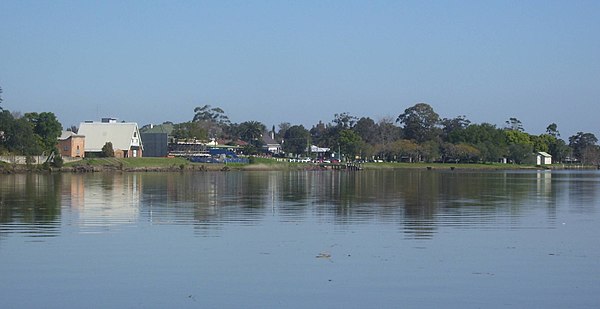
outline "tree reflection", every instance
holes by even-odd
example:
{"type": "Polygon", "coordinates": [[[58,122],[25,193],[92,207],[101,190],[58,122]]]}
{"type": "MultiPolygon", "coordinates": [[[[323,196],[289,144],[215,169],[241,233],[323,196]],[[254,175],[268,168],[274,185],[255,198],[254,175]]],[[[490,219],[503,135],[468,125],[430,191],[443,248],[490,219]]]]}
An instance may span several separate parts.
{"type": "Polygon", "coordinates": [[[50,174],[29,174],[3,175],[0,179],[0,234],[13,233],[24,233],[30,236],[39,237],[55,236],[59,233],[60,223],[60,204],[61,188],[60,175],[50,174]]]}

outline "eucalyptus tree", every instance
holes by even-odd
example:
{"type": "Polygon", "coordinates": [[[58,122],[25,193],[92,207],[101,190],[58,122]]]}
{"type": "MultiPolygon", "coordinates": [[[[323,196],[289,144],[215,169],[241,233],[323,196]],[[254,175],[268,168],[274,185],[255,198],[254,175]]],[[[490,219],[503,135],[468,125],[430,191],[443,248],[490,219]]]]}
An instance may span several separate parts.
{"type": "Polygon", "coordinates": [[[194,110],[194,116],[192,122],[197,122],[201,124],[204,129],[208,132],[209,137],[215,138],[221,136],[223,132],[228,131],[231,123],[228,117],[225,113],[224,110],[218,107],[211,107],[211,105],[205,105],[201,107],[196,107],[194,110]]]}
{"type": "Polygon", "coordinates": [[[463,130],[471,124],[471,121],[467,119],[465,115],[461,115],[454,118],[453,119],[445,118],[441,120],[442,132],[441,136],[443,141],[448,142],[452,142],[453,135],[459,134],[459,132],[463,130]]]}
{"type": "Polygon", "coordinates": [[[415,105],[406,109],[403,113],[399,115],[396,121],[403,124],[403,130],[405,138],[411,139],[416,141],[419,143],[431,140],[438,136],[438,126],[440,122],[440,117],[428,103],[418,103],[415,105]]]}
{"type": "Polygon", "coordinates": [[[555,123],[551,123],[551,124],[547,126],[546,131],[547,134],[555,137],[556,138],[560,137],[560,133],[557,128],[557,124],[555,123]]]}
{"type": "Polygon", "coordinates": [[[596,144],[598,140],[594,134],[588,133],[579,132],[569,138],[569,147],[571,147],[573,151],[573,155],[578,159],[585,163],[588,163],[583,161],[587,158],[583,155],[587,153],[589,154],[591,149],[595,148],[596,144]]]}
{"type": "Polygon", "coordinates": [[[524,130],[523,125],[521,121],[514,117],[512,117],[510,118],[505,123],[505,129],[510,130],[524,132],[524,130]]]}
{"type": "Polygon", "coordinates": [[[376,123],[371,118],[367,117],[361,117],[356,123],[353,128],[353,131],[357,133],[361,137],[364,142],[371,144],[375,144],[377,140],[378,131],[378,127],[376,123]]]}
{"type": "Polygon", "coordinates": [[[201,107],[196,107],[194,110],[195,115],[192,121],[196,122],[197,121],[207,121],[222,124],[226,124],[230,122],[228,116],[226,116],[224,110],[218,107],[211,107],[211,105],[205,105],[201,107]]]}
{"type": "Polygon", "coordinates": [[[357,117],[353,116],[346,112],[345,112],[338,114],[334,114],[334,117],[333,122],[338,128],[345,129],[349,129],[353,128],[356,123],[358,119],[357,117]]]}

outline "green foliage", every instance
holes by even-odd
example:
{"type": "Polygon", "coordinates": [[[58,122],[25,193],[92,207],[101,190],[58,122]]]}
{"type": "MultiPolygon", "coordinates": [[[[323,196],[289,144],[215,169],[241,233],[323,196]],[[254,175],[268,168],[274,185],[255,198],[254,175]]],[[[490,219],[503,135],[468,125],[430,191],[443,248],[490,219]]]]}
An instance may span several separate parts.
{"type": "Polygon", "coordinates": [[[357,155],[359,154],[362,146],[363,142],[362,138],[355,132],[349,129],[343,129],[339,131],[339,137],[338,141],[342,153],[353,159],[357,155]]]}
{"type": "Polygon", "coordinates": [[[239,124],[238,129],[240,138],[244,141],[251,143],[256,146],[258,145],[257,141],[261,139],[262,135],[266,130],[266,126],[258,121],[247,121],[239,124]]]}
{"type": "Polygon", "coordinates": [[[357,117],[353,116],[346,112],[345,112],[338,114],[334,114],[334,118],[333,122],[338,128],[343,129],[349,129],[353,128],[357,120],[357,117]]]}
{"type": "Polygon", "coordinates": [[[101,152],[101,156],[104,157],[114,157],[115,155],[113,147],[113,144],[110,142],[106,142],[104,146],[102,147],[101,152]]]}
{"type": "Polygon", "coordinates": [[[524,129],[521,121],[516,118],[512,117],[507,121],[505,122],[506,124],[505,129],[515,131],[524,132],[524,129]]]}
{"type": "Polygon", "coordinates": [[[598,140],[594,134],[588,133],[579,132],[575,135],[569,137],[569,145],[573,150],[573,155],[584,163],[596,160],[593,157],[598,140]]]}
{"type": "Polygon", "coordinates": [[[59,155],[55,155],[52,162],[52,166],[57,168],[61,168],[64,164],[64,162],[63,158],[59,155]]]}
{"type": "Polygon", "coordinates": [[[195,114],[193,118],[192,122],[204,121],[222,124],[226,124],[230,123],[228,116],[225,115],[224,110],[218,107],[211,107],[211,105],[205,105],[201,107],[196,107],[194,110],[195,114]]]}
{"type": "Polygon", "coordinates": [[[172,133],[174,138],[181,140],[208,140],[208,132],[206,123],[196,122],[185,122],[183,123],[175,124],[174,129],[172,133]]]}
{"type": "Polygon", "coordinates": [[[439,115],[435,113],[432,107],[425,103],[419,103],[405,110],[404,113],[398,116],[397,121],[404,125],[404,132],[405,138],[414,140],[420,143],[421,142],[432,140],[438,135],[438,125],[440,121],[439,115]]]}
{"type": "Polygon", "coordinates": [[[283,140],[282,148],[284,152],[299,155],[306,153],[307,147],[310,146],[310,135],[309,131],[305,129],[303,125],[294,125],[287,130],[283,140]]]}
{"type": "Polygon", "coordinates": [[[62,126],[54,114],[55,113],[47,112],[38,113],[32,112],[34,113],[26,113],[24,117],[33,127],[33,131],[36,136],[37,134],[37,139],[43,151],[49,153],[53,151],[56,146],[57,139],[61,134],[62,126]]]}
{"type": "Polygon", "coordinates": [[[373,142],[377,140],[378,134],[378,126],[371,118],[367,117],[363,117],[358,120],[354,126],[352,130],[359,135],[363,141],[371,141],[373,142]]]}

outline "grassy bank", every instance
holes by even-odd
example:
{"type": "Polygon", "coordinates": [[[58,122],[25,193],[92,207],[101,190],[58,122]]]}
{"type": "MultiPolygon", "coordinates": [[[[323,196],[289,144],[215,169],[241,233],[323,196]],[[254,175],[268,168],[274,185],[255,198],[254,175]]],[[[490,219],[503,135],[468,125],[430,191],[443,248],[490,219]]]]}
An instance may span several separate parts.
{"type": "MultiPolygon", "coordinates": [[[[248,171],[303,170],[320,170],[325,168],[321,165],[309,163],[298,163],[266,158],[252,157],[249,164],[230,163],[224,164],[193,163],[183,158],[87,158],[83,160],[66,164],[60,169],[53,168],[52,171],[81,172],[124,171],[128,172],[139,171],[216,171],[239,170],[248,171]]],[[[502,164],[498,163],[484,164],[427,163],[386,163],[365,163],[361,165],[363,169],[369,170],[380,169],[422,169],[445,170],[449,169],[464,170],[513,170],[540,169],[540,167],[529,165],[502,164]]],[[[28,166],[11,164],[1,162],[0,169],[2,173],[29,172],[49,172],[50,168],[39,165],[28,166]]],[[[578,166],[557,164],[543,167],[547,169],[596,169],[596,166],[578,166]]]]}

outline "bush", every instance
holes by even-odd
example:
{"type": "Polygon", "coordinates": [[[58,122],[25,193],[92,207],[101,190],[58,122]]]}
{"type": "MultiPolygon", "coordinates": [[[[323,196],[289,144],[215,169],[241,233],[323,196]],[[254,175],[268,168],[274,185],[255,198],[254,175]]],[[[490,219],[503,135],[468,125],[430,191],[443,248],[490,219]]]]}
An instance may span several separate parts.
{"type": "Polygon", "coordinates": [[[53,160],[52,162],[52,166],[57,168],[61,168],[63,166],[64,162],[63,158],[61,156],[57,155],[55,155],[53,160]]]}
{"type": "Polygon", "coordinates": [[[114,152],[113,145],[111,142],[107,142],[102,148],[101,150],[103,158],[104,157],[113,157],[115,156],[114,152]]]}

